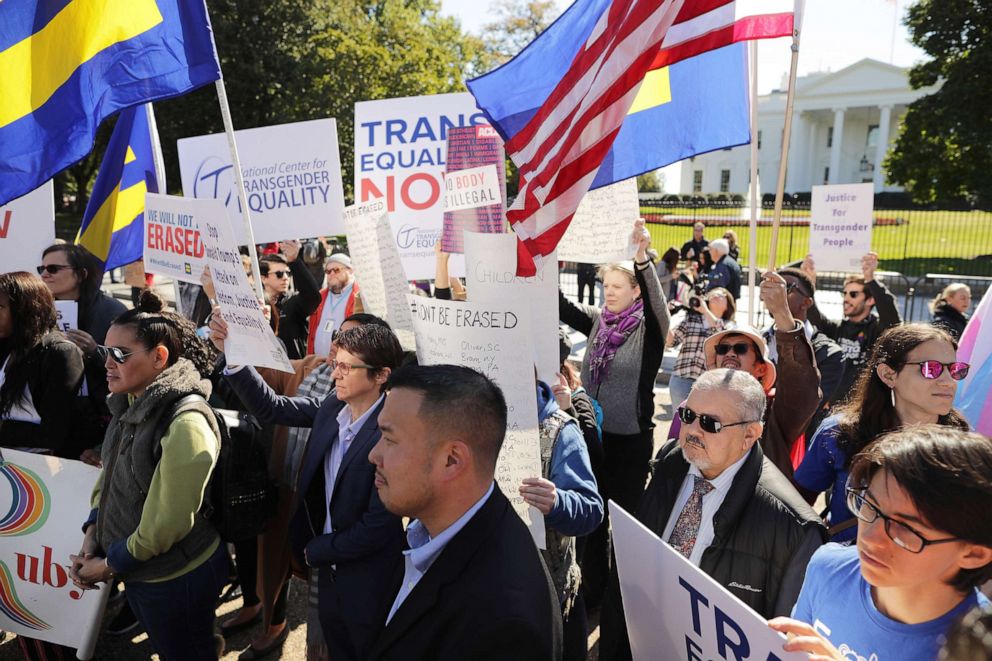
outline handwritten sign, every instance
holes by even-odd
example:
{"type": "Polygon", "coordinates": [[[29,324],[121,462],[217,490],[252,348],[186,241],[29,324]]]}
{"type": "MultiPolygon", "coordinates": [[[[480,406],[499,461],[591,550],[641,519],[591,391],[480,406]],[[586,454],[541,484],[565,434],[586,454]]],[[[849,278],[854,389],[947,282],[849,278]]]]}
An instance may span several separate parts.
{"type": "Polygon", "coordinates": [[[409,284],[404,272],[398,249],[392,237],[386,205],[383,200],[376,200],[366,203],[353,205],[345,208],[344,217],[350,255],[361,291],[362,303],[364,310],[388,321],[405,349],[412,350],[415,346],[413,319],[405,297],[409,292],[409,284]]]}
{"type": "Polygon", "coordinates": [[[690,661],[709,659],[754,659],[782,661],[800,661],[807,658],[806,654],[788,653],[781,648],[786,638],[767,627],[766,621],[717,582],[699,569],[611,500],[608,504],[624,610],[634,661],[653,661],[657,659],[686,659],[690,661]]]}
{"type": "Polygon", "coordinates": [[[42,251],[55,242],[53,185],[50,181],[37,189],[0,207],[0,273],[22,271],[35,273],[35,267],[40,264],[42,251]]]}
{"type": "Polygon", "coordinates": [[[557,247],[558,258],[565,261],[598,264],[630,260],[636,252],[636,244],[631,242],[631,226],[641,216],[636,179],[627,179],[605,187],[589,191],[583,198],[569,226],[557,247]]]}
{"type": "Polygon", "coordinates": [[[507,430],[496,468],[496,481],[530,530],[538,548],[546,548],[543,514],[534,507],[527,504],[519,494],[519,488],[524,478],[541,476],[541,468],[536,391],[532,365],[519,359],[520,354],[529,355],[530,330],[527,323],[527,312],[514,305],[490,305],[440,300],[408,295],[408,302],[413,312],[418,361],[424,365],[447,364],[463,365],[481,372],[490,378],[501,388],[508,406],[507,430]]]}
{"type": "Polygon", "coordinates": [[[874,192],[872,183],[819,186],[812,186],[810,229],[809,237],[810,249],[818,271],[860,272],[861,258],[871,250],[874,192]]]}
{"type": "Polygon", "coordinates": [[[229,327],[224,350],[228,364],[267,367],[290,373],[294,372],[284,348],[276,337],[259,306],[257,297],[246,276],[229,218],[217,200],[192,200],[206,207],[218,208],[219,212],[203,214],[200,224],[203,232],[206,262],[209,267],[221,313],[229,327]]]}
{"type": "Polygon", "coordinates": [[[205,248],[200,229],[203,219],[225,216],[227,212],[218,200],[187,198],[150,193],[146,193],[145,206],[144,268],[146,272],[169,277],[180,281],[199,284],[205,262],[204,257],[205,248]]]}
{"type": "MultiPolygon", "coordinates": [[[[533,364],[537,366],[539,378],[546,383],[555,385],[560,367],[558,329],[558,267],[554,251],[545,261],[542,269],[535,277],[521,278],[516,276],[516,234],[482,234],[465,231],[466,284],[469,300],[475,303],[504,305],[511,304],[525,306],[532,330],[533,364]]],[[[518,358],[524,355],[522,346],[518,358]]]]}
{"type": "Polygon", "coordinates": [[[57,320],[57,328],[63,332],[66,332],[71,329],[78,329],[78,301],[56,300],[55,304],[57,320]]]}

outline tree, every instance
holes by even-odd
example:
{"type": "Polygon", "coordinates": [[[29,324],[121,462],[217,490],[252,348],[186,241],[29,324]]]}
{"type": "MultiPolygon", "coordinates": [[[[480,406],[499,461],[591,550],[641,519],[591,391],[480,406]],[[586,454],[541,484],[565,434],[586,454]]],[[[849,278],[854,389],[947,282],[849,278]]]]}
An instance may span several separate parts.
{"type": "Polygon", "coordinates": [[[890,182],[905,186],[917,202],[931,202],[966,199],[976,204],[992,205],[992,114],[992,89],[987,74],[992,70],[992,7],[987,0],[918,0],[907,9],[905,21],[913,44],[923,49],[932,58],[913,67],[908,75],[913,89],[943,83],[939,90],[912,103],[905,116],[896,143],[885,164],[890,182]]]}
{"type": "Polygon", "coordinates": [[[492,4],[490,12],[496,14],[497,20],[484,26],[485,34],[484,41],[488,52],[497,64],[507,61],[518,53],[554,21],[559,14],[554,0],[497,0],[492,4]]]}
{"type": "Polygon", "coordinates": [[[637,187],[639,193],[648,193],[661,192],[662,184],[657,171],[650,171],[637,176],[637,187]]]}

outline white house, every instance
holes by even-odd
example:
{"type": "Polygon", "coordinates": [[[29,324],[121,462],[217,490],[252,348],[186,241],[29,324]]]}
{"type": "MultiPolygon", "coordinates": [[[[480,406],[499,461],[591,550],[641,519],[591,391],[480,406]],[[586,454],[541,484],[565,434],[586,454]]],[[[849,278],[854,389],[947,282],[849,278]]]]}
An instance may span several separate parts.
{"type": "MultiPolygon", "coordinates": [[[[902,191],[901,187],[886,184],[882,161],[898,133],[899,123],[910,102],[935,91],[936,87],[914,90],[909,86],[907,69],[866,58],[836,72],[811,74],[797,79],[785,192],[809,192],[812,185],[873,182],[875,191],[902,191]]],[[[682,162],[680,193],[746,193],[749,181],[750,146],[710,152],[682,162]]],[[[758,164],[762,193],[773,192],[777,181],[787,95],[784,89],[758,97],[758,164]]]]}

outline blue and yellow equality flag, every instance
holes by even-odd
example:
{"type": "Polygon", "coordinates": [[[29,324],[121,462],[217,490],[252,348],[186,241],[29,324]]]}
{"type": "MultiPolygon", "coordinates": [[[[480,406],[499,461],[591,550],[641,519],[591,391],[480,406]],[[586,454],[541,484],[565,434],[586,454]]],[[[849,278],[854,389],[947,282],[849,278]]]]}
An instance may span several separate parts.
{"type": "Polygon", "coordinates": [[[145,192],[159,192],[153,155],[154,146],[145,105],[124,109],[119,115],[86,209],[76,242],[86,248],[103,262],[106,271],[142,259],[143,251],[145,192]]]}
{"type": "Polygon", "coordinates": [[[122,109],[143,103],[180,95],[221,77],[204,0],[1,0],[0,5],[0,205],[29,192],[91,151],[97,128],[104,119],[122,109]]]}
{"type": "MultiPolygon", "coordinates": [[[[702,153],[750,143],[746,50],[744,44],[733,44],[665,67],[649,71],[610,151],[605,158],[591,187],[599,188],[702,153]]],[[[576,54],[586,41],[611,0],[576,0],[558,19],[513,59],[493,71],[467,82],[467,87],[504,140],[508,141],[527,124],[568,70],[576,54]]]]}

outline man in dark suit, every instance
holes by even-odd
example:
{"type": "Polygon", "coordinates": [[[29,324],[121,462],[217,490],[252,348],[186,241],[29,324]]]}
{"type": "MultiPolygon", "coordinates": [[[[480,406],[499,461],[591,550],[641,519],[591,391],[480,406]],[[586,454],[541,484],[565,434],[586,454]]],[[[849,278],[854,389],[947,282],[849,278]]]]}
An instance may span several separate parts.
{"type": "Polygon", "coordinates": [[[545,661],[561,658],[561,614],[551,580],[528,530],[494,482],[496,462],[506,429],[507,407],[500,389],[481,373],[455,365],[403,367],[390,377],[389,394],[379,419],[382,437],[368,457],[375,466],[377,488],[382,501],[393,514],[412,518],[407,530],[408,547],[396,569],[392,605],[383,614],[384,628],[377,634],[370,659],[451,661],[497,659],[545,661]]]}

